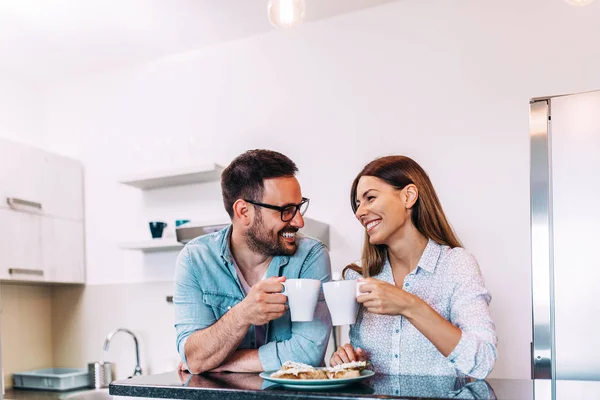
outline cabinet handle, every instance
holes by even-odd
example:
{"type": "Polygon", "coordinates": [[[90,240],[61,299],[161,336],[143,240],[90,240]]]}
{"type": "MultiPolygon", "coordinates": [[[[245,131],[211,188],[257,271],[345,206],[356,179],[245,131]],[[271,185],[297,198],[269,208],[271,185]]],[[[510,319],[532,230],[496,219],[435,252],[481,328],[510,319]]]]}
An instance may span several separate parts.
{"type": "Polygon", "coordinates": [[[41,210],[42,208],[42,204],[40,203],[17,198],[7,198],[7,202],[11,207],[18,206],[25,206],[38,209],[41,210]]]}
{"type": "Polygon", "coordinates": [[[44,275],[44,271],[40,269],[35,269],[15,268],[9,268],[8,271],[10,275],[16,274],[31,275],[42,276],[44,275]]]}

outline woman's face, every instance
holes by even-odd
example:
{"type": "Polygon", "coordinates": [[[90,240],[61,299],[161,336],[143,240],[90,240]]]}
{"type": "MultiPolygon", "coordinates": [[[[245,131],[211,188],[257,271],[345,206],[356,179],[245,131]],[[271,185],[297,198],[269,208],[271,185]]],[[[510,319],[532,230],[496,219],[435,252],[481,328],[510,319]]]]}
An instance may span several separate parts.
{"type": "Polygon", "coordinates": [[[411,184],[401,190],[397,189],[378,178],[370,176],[362,176],[359,181],[357,187],[357,209],[355,215],[367,231],[370,243],[374,245],[389,244],[391,240],[402,238],[402,233],[407,224],[412,224],[410,217],[410,209],[416,200],[416,187],[411,184]]]}

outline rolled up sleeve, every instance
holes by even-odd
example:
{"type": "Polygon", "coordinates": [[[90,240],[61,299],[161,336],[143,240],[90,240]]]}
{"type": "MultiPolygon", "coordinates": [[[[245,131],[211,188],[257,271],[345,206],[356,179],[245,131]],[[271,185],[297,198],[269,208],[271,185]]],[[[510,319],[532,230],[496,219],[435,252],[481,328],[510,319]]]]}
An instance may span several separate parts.
{"type": "Polygon", "coordinates": [[[469,376],[479,379],[484,379],[493,369],[497,356],[497,337],[494,324],[489,313],[489,305],[491,297],[485,286],[479,267],[473,256],[464,264],[465,268],[463,278],[457,285],[452,297],[450,321],[462,331],[461,339],[447,359],[457,370],[469,376]]]}
{"type": "MultiPolygon", "coordinates": [[[[330,315],[321,289],[314,315],[313,322],[292,322],[290,340],[270,342],[260,347],[258,352],[260,361],[265,371],[278,370],[285,361],[290,360],[316,366],[322,365],[332,327],[330,315]]],[[[319,279],[323,284],[331,279],[331,265],[329,255],[325,246],[319,243],[310,251],[305,260],[300,273],[300,278],[313,279],[319,279]]]]}
{"type": "Polygon", "coordinates": [[[212,309],[205,304],[202,299],[203,293],[199,284],[198,278],[194,273],[194,265],[187,246],[180,253],[177,260],[175,275],[175,280],[173,300],[175,317],[174,325],[176,330],[177,337],[176,342],[177,349],[181,359],[187,367],[187,362],[185,352],[185,344],[189,336],[196,331],[207,328],[216,322],[212,309]]]}

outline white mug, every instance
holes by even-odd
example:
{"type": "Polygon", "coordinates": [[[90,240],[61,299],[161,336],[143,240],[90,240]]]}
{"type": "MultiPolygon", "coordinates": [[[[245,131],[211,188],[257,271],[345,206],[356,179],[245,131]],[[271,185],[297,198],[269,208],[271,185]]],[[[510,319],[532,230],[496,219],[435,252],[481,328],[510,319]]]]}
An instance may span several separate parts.
{"type": "Polygon", "coordinates": [[[323,288],[326,302],[329,309],[332,320],[334,326],[355,324],[358,308],[358,303],[356,299],[357,295],[357,280],[342,280],[340,281],[332,281],[323,284],[323,288]]]}
{"type": "Polygon", "coordinates": [[[321,281],[313,279],[288,279],[284,282],[282,282],[284,289],[283,294],[287,296],[292,321],[312,321],[317,303],[321,286],[321,281]]]}

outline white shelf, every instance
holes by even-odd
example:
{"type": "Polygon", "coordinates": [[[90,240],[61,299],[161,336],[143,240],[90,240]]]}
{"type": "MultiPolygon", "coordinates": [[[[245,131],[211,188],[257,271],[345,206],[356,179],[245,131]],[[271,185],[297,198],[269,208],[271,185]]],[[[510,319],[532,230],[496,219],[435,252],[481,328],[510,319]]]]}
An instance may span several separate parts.
{"type": "Polygon", "coordinates": [[[211,181],[219,180],[223,170],[222,166],[213,163],[208,165],[182,168],[166,171],[126,176],[122,178],[119,182],[128,185],[144,190],[168,187],[193,184],[211,181]]]}
{"type": "Polygon", "coordinates": [[[184,245],[178,242],[174,239],[156,238],[158,239],[151,239],[134,242],[129,242],[119,243],[119,247],[122,249],[135,250],[140,250],[144,252],[153,252],[175,250],[183,249],[184,245]]]}
{"type": "MultiPolygon", "coordinates": [[[[129,242],[119,243],[119,247],[122,249],[135,250],[140,250],[144,252],[153,252],[177,250],[184,248],[184,244],[177,242],[175,238],[160,238],[156,239],[151,239],[133,242],[129,242]]],[[[320,240],[328,247],[330,246],[330,236],[329,225],[325,223],[309,218],[305,218],[305,225],[301,232],[305,235],[320,240]]],[[[198,235],[202,235],[202,233],[198,233],[198,235]]]]}

